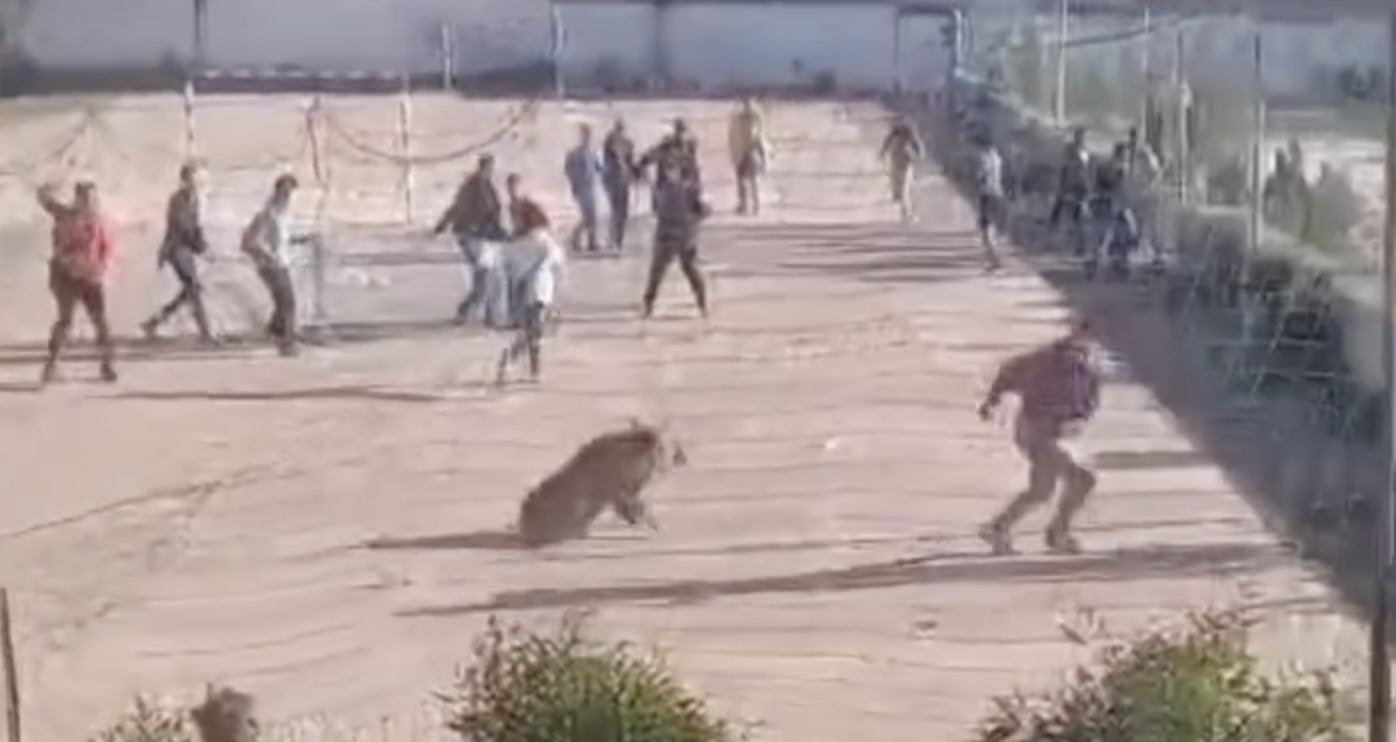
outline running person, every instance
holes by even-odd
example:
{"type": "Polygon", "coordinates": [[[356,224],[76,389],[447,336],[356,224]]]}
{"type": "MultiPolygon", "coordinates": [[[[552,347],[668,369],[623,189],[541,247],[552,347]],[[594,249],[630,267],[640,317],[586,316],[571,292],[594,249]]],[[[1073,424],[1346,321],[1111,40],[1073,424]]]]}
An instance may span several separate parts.
{"type": "Polygon", "coordinates": [[[1004,218],[1004,169],[1002,159],[989,134],[983,133],[977,137],[975,159],[975,177],[977,196],[977,208],[978,226],[989,269],[994,270],[1001,266],[995,239],[995,230],[1002,230],[1004,218]]]}
{"type": "Polygon", "coordinates": [[[514,294],[510,305],[519,307],[517,333],[511,344],[502,351],[497,364],[496,383],[504,386],[509,366],[521,355],[527,352],[529,363],[529,380],[536,383],[540,379],[542,341],[546,325],[555,306],[558,293],[565,276],[566,252],[551,234],[547,216],[539,205],[521,192],[521,176],[512,173],[505,182],[510,198],[510,211],[515,232],[514,240],[505,249],[506,272],[514,294]]]}
{"type": "Polygon", "coordinates": [[[1077,435],[1098,409],[1100,397],[1100,378],[1092,356],[1086,321],[1075,321],[1067,336],[1036,350],[1010,359],[1000,368],[979,410],[980,419],[989,420],[1004,394],[1016,393],[1022,401],[1014,424],[1014,443],[1021,455],[1029,462],[1028,486],[980,530],[980,535],[998,555],[1012,552],[1011,528],[1029,511],[1051,500],[1061,480],[1066,485],[1046,533],[1046,544],[1053,553],[1075,553],[1081,548],[1070,532],[1072,520],[1096,485],[1096,475],[1079,463],[1064,444],[1077,435]]]}
{"type": "Polygon", "coordinates": [[[895,119],[879,150],[879,159],[888,163],[892,197],[894,203],[899,206],[902,222],[910,222],[915,218],[911,195],[915,165],[925,154],[925,147],[908,118],[899,114],[895,119]]]}
{"type": "Polygon", "coordinates": [[[157,268],[169,265],[181,285],[179,292],[157,312],[140,325],[147,339],[155,339],[160,327],[182,307],[188,306],[196,324],[201,341],[210,344],[217,342],[210,328],[203,296],[203,288],[199,273],[198,261],[206,254],[208,246],[202,224],[197,181],[198,168],[192,163],[187,163],[179,169],[179,186],[167,202],[165,234],[158,253],[157,268]]]}

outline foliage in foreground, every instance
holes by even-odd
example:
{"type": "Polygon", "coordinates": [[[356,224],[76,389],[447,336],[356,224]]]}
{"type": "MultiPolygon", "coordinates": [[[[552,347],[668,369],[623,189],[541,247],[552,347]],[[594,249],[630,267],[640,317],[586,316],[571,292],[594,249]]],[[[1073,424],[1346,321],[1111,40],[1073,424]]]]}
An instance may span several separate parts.
{"type": "Polygon", "coordinates": [[[188,714],[184,709],[175,709],[145,697],[137,697],[131,707],[119,721],[94,735],[89,742],[198,742],[199,738],[188,714]]]}
{"type": "Polygon", "coordinates": [[[530,634],[516,626],[504,627],[494,617],[475,645],[473,663],[459,671],[454,687],[438,696],[447,708],[447,727],[467,742],[727,742],[738,738],[727,723],[712,716],[702,701],[689,693],[657,656],[638,653],[626,643],[600,643],[583,638],[580,621],[576,615],[565,618],[560,629],[551,635],[530,634]]]}
{"type": "Polygon", "coordinates": [[[1131,642],[1111,646],[1100,655],[1098,669],[1078,669],[1065,688],[1033,699],[1018,695],[996,700],[996,710],[982,723],[976,742],[1345,742],[1351,739],[1339,716],[1335,689],[1327,673],[1304,678],[1263,676],[1247,646],[1246,624],[1238,613],[1212,613],[1193,617],[1183,630],[1151,632],[1131,642]]]}

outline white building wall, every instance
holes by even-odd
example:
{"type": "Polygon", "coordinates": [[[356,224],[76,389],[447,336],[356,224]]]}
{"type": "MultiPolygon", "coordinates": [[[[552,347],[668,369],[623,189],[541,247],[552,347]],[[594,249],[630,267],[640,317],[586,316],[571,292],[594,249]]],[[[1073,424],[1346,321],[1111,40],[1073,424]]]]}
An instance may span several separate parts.
{"type": "Polygon", "coordinates": [[[425,73],[441,69],[441,27],[449,27],[454,33],[454,58],[457,71],[467,73],[506,69],[546,60],[551,45],[550,6],[546,0],[209,0],[207,62],[214,67],[295,67],[324,72],[368,71],[425,73]]]}
{"type": "Polygon", "coordinates": [[[153,67],[168,59],[183,61],[192,57],[194,12],[192,0],[36,0],[19,27],[19,45],[41,65],[72,68],[89,67],[121,67],[134,68],[153,67]]]}

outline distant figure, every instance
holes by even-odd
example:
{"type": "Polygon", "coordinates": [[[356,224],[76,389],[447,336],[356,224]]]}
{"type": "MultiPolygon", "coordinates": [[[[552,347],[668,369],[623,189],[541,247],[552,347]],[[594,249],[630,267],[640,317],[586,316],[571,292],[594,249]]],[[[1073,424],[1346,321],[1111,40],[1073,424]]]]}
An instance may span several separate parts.
{"type": "Polygon", "coordinates": [[[988,132],[978,135],[975,157],[975,179],[977,195],[978,226],[989,269],[996,270],[1001,264],[995,241],[995,230],[1002,230],[1005,216],[1004,166],[1002,158],[988,132]]]}
{"type": "Polygon", "coordinates": [[[501,353],[497,366],[496,383],[503,386],[510,364],[526,352],[528,356],[530,381],[538,382],[541,372],[541,352],[545,326],[554,307],[559,289],[564,279],[566,255],[549,230],[549,221],[539,205],[521,191],[521,176],[512,173],[506,181],[515,228],[515,237],[504,249],[504,271],[510,286],[510,308],[516,308],[517,334],[509,346],[501,353]]]}
{"type": "Polygon", "coordinates": [[[455,313],[458,324],[468,322],[477,309],[482,309],[482,320],[487,326],[496,327],[506,323],[498,306],[499,281],[492,248],[487,243],[504,239],[506,235],[502,222],[503,205],[493,181],[495,162],[493,155],[485,154],[479,157],[476,169],[462,183],[451,202],[434,227],[433,234],[440,234],[450,229],[461,250],[471,277],[468,293],[459,304],[455,313]]]}
{"type": "Polygon", "coordinates": [[[204,301],[198,263],[206,253],[208,247],[201,220],[196,165],[187,163],[179,169],[179,186],[167,201],[165,233],[157,256],[157,269],[169,265],[181,285],[179,292],[155,314],[142,324],[142,329],[147,338],[153,339],[157,336],[160,326],[170,319],[179,309],[187,305],[190,309],[201,340],[207,344],[217,343],[210,328],[204,301]]]}
{"type": "Polygon", "coordinates": [[[580,213],[580,222],[569,241],[574,250],[584,249],[588,252],[597,252],[599,248],[597,233],[598,229],[597,196],[605,171],[600,153],[596,150],[590,125],[582,124],[579,128],[579,140],[576,146],[566,154],[564,169],[571,193],[580,213]]]}
{"type": "Polygon", "coordinates": [[[910,191],[914,178],[915,164],[925,156],[925,147],[910,121],[905,115],[898,115],[894,120],[892,125],[880,148],[879,159],[888,163],[893,203],[899,204],[902,222],[911,222],[914,218],[914,209],[910,191]]]}
{"type": "Polygon", "coordinates": [[[292,245],[309,243],[313,237],[292,234],[290,208],[292,196],[298,188],[298,180],[292,175],[280,175],[274,182],[271,196],[262,209],[257,212],[242,234],[241,249],[252,261],[269,294],[273,306],[266,330],[274,341],[281,356],[295,356],[299,348],[297,324],[297,297],[290,270],[292,245]]]}
{"type": "Polygon", "coordinates": [[[708,316],[706,283],[698,264],[698,235],[701,221],[709,215],[709,209],[703,200],[700,185],[684,176],[682,162],[670,160],[662,162],[657,171],[653,191],[656,223],[653,248],[648,277],[642,300],[642,317],[649,318],[652,314],[660,286],[671,263],[677,259],[689,285],[699,310],[704,317],[708,316]]]}
{"type": "Polygon", "coordinates": [[[1090,168],[1089,155],[1085,147],[1085,130],[1078,127],[1073,132],[1072,139],[1065,147],[1059,167],[1056,193],[1049,218],[1049,226],[1056,227],[1064,213],[1068,216],[1074,231],[1073,248],[1077,255],[1085,251],[1085,244],[1082,231],[1090,188],[1088,177],[1090,168]]]}
{"type": "Polygon", "coordinates": [[[618,119],[603,143],[604,175],[603,182],[607,193],[610,210],[610,237],[612,246],[617,250],[623,250],[630,214],[633,183],[637,175],[638,168],[634,143],[627,134],[624,122],[618,119]]]}
{"type": "Polygon", "coordinates": [[[100,379],[105,382],[115,382],[114,351],[107,314],[105,281],[113,255],[113,242],[105,217],[100,213],[96,186],[87,180],[75,184],[72,203],[64,203],[55,195],[56,185],[43,185],[37,192],[38,202],[52,218],[52,253],[49,265],[49,288],[55,302],[57,315],[51,329],[46,358],[41,375],[41,382],[47,384],[56,380],[60,355],[69,335],[76,308],[81,305],[93,326],[100,355],[100,379]]]}
{"type": "Polygon", "coordinates": [[[1046,544],[1053,553],[1076,553],[1081,548],[1070,532],[1072,520],[1096,485],[1096,475],[1081,465],[1065,446],[1097,412],[1100,396],[1100,377],[1092,357],[1088,323],[1077,320],[1065,337],[1038,349],[1008,360],[999,370],[979,410],[980,418],[988,421],[1006,393],[1015,393],[1022,399],[1014,426],[1014,444],[1029,463],[1028,486],[979,532],[996,554],[1013,553],[1011,529],[1028,511],[1051,500],[1060,480],[1065,480],[1065,490],[1046,532],[1046,544]]]}
{"type": "Polygon", "coordinates": [[[737,214],[757,214],[760,210],[760,181],[769,161],[769,144],[766,138],[764,117],[751,98],[747,97],[742,100],[730,119],[728,139],[729,151],[737,185],[738,195],[737,214]]]}

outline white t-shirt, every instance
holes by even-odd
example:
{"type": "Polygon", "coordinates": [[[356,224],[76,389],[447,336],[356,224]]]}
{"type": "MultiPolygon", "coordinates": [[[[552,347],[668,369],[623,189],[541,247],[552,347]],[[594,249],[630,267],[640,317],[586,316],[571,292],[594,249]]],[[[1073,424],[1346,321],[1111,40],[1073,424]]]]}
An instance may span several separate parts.
{"type": "Polygon", "coordinates": [[[979,148],[976,157],[976,174],[978,190],[981,195],[999,198],[1003,198],[1003,161],[995,148],[979,148]]]}
{"type": "Polygon", "coordinates": [[[268,203],[254,217],[244,231],[241,242],[242,250],[258,261],[268,261],[277,267],[289,268],[291,260],[290,250],[291,242],[290,219],[289,207],[268,203]]]}
{"type": "Polygon", "coordinates": [[[527,301],[550,306],[555,302],[565,277],[566,263],[566,252],[547,229],[538,229],[502,246],[501,254],[503,267],[507,280],[511,283],[526,282],[524,297],[527,301]]]}

